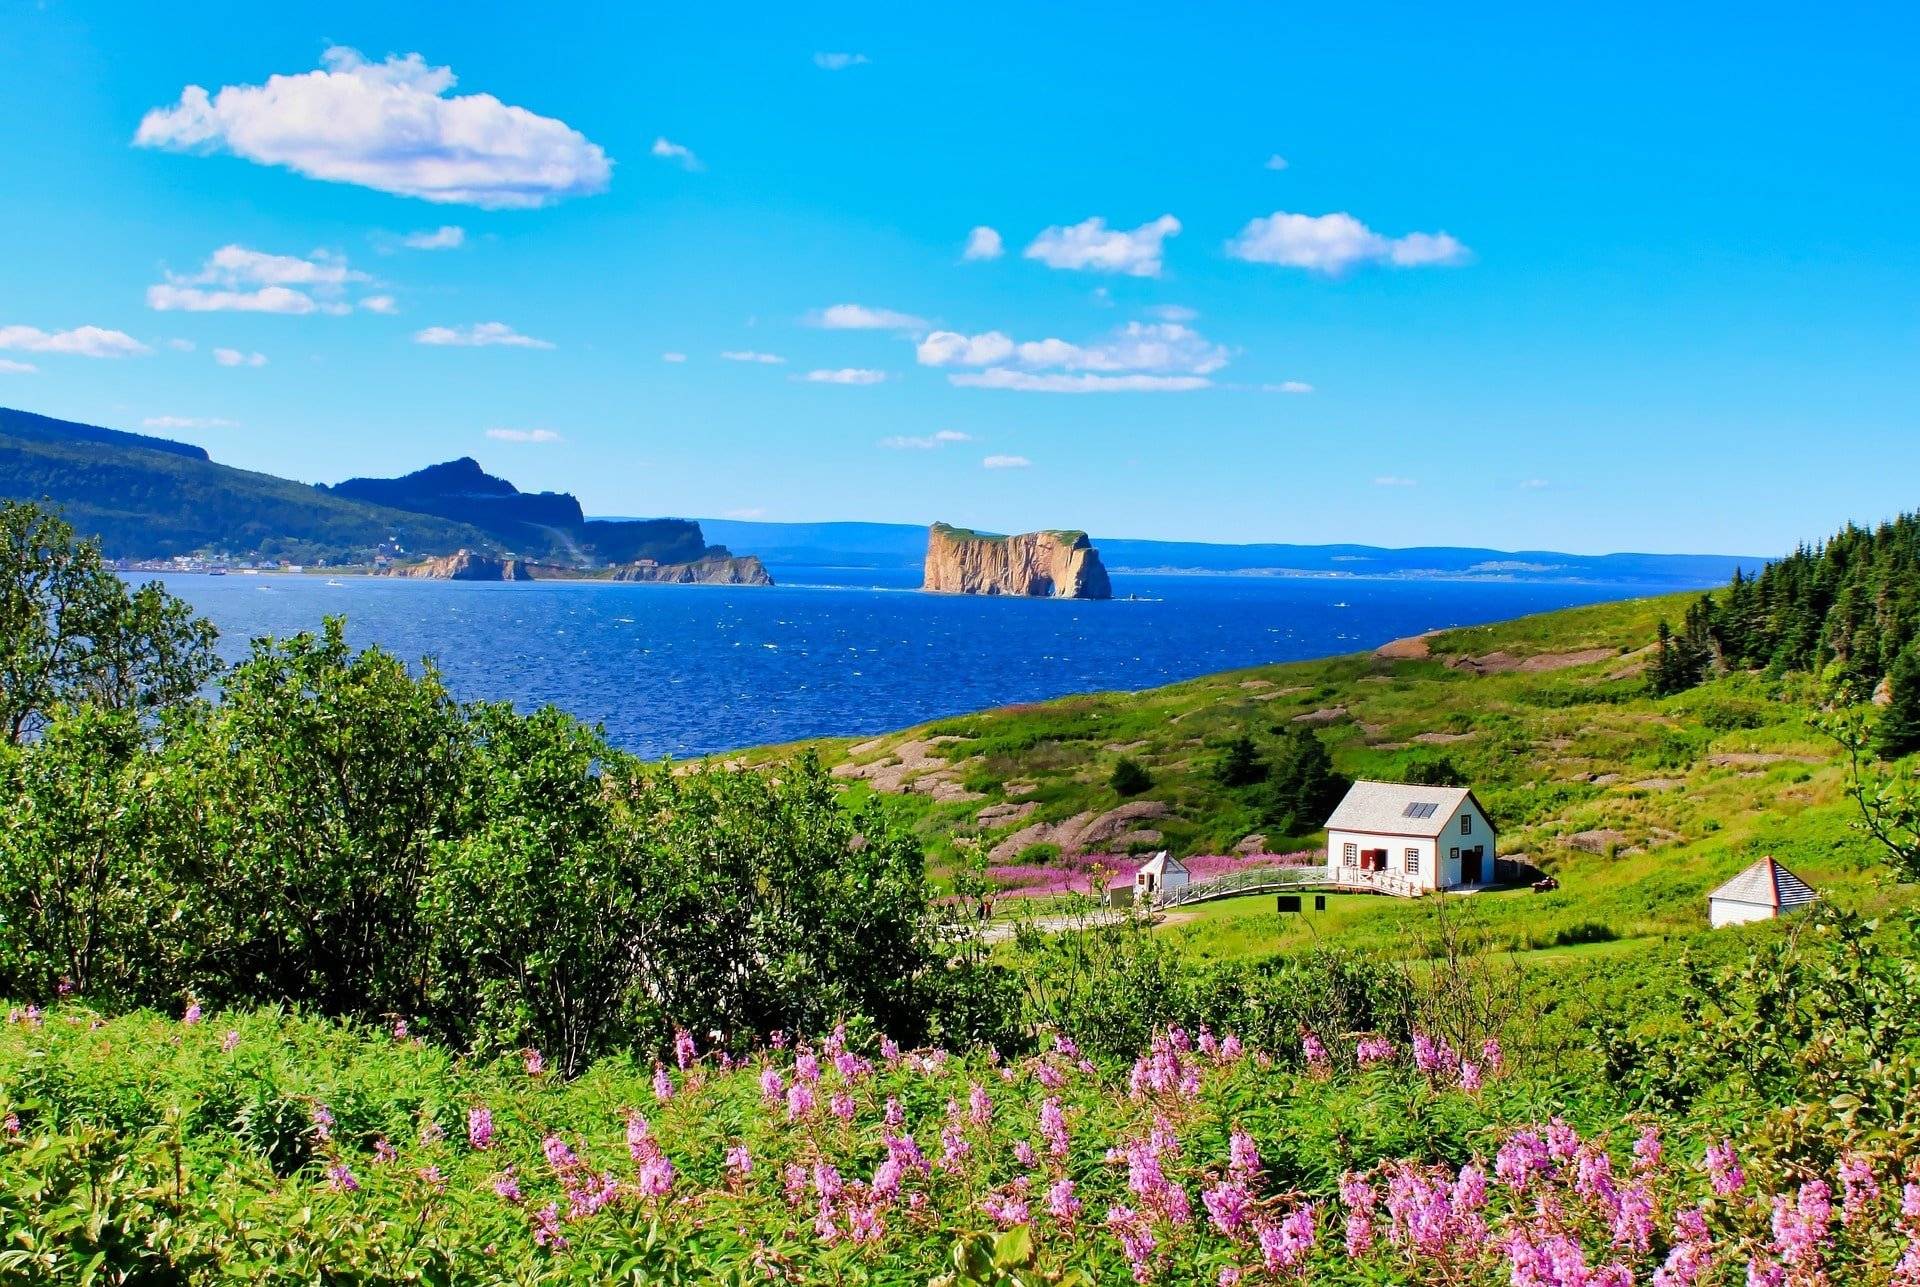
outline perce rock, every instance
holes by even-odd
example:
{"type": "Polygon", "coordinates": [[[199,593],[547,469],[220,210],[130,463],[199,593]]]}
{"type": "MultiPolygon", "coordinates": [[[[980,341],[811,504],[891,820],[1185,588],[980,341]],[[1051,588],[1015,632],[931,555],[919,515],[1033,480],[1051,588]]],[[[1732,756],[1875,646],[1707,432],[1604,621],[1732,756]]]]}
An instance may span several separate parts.
{"type": "Polygon", "coordinates": [[[1097,551],[1082,531],[1044,531],[1012,536],[985,535],[936,522],[930,529],[922,590],[951,593],[1087,599],[1110,599],[1111,583],[1097,551]]]}
{"type": "Polygon", "coordinates": [[[520,560],[498,558],[462,549],[451,555],[429,557],[420,562],[391,568],[386,575],[405,578],[483,581],[522,581],[534,579],[532,568],[520,560]]]}

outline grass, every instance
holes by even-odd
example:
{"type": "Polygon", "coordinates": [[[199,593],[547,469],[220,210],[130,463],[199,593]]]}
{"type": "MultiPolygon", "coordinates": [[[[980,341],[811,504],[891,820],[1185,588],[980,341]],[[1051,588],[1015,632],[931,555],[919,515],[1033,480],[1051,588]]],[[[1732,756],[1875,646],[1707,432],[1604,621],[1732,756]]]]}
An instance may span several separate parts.
{"type": "MultiPolygon", "coordinates": [[[[1094,693],[945,719],[878,738],[810,743],[860,793],[872,789],[861,777],[916,747],[930,762],[881,798],[920,835],[938,871],[976,854],[1052,840],[1022,829],[1092,817],[1140,800],[1165,805],[1165,815],[1140,823],[1177,854],[1222,853],[1263,830],[1257,789],[1225,789],[1210,772],[1227,740],[1246,732],[1268,751],[1307,715],[1345,774],[1398,779],[1414,761],[1445,756],[1461,771],[1499,827],[1502,855],[1521,855],[1561,880],[1559,892],[1475,895],[1473,912],[1489,945],[1550,960],[1605,956],[1596,947],[1690,937],[1706,930],[1706,892],[1763,854],[1773,854],[1830,898],[1875,909],[1911,901],[1904,891],[1887,891],[1877,854],[1855,827],[1838,748],[1807,725],[1815,697],[1806,677],[1732,674],[1670,699],[1651,698],[1638,671],[1659,618],[1678,618],[1691,594],[1586,606],[1432,635],[1429,658],[1391,659],[1368,653],[1239,670],[1135,693],[1094,693]],[[1113,764],[1124,754],[1148,768],[1154,786],[1129,801],[1108,786],[1113,764]],[[1495,654],[1548,662],[1478,673],[1460,662],[1495,654]],[[944,780],[979,798],[936,800],[926,788],[944,780]],[[1562,666],[1557,656],[1605,649],[1600,659],[1562,666]],[[1004,805],[1029,809],[1008,819],[1004,805]]],[[[1387,953],[1406,951],[1422,912],[1408,904],[1338,899],[1324,916],[1279,925],[1264,898],[1201,906],[1161,931],[1186,951],[1223,958],[1293,950],[1316,940],[1387,953]]],[[[1323,836],[1266,836],[1266,848],[1276,852],[1323,842],[1323,836]]],[[[795,746],[747,752],[746,761],[776,760],[795,746]]]]}

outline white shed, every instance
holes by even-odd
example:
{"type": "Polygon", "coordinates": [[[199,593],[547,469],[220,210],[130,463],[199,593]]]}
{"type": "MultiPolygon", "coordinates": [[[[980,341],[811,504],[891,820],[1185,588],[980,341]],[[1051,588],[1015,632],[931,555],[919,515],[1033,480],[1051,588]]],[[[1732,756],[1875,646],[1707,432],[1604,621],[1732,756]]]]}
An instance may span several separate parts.
{"type": "Polygon", "coordinates": [[[1345,884],[1372,885],[1394,892],[1481,887],[1494,881],[1497,834],[1470,789],[1357,781],[1327,822],[1329,878],[1345,884]]]}
{"type": "Polygon", "coordinates": [[[1163,850],[1155,854],[1137,869],[1134,880],[1134,896],[1137,901],[1149,899],[1157,893],[1187,887],[1191,882],[1190,872],[1179,860],[1163,850]]]}
{"type": "Polygon", "coordinates": [[[1714,928],[1777,917],[1812,903],[1818,897],[1813,889],[1769,855],[1756,862],[1708,895],[1710,925],[1714,928]]]}

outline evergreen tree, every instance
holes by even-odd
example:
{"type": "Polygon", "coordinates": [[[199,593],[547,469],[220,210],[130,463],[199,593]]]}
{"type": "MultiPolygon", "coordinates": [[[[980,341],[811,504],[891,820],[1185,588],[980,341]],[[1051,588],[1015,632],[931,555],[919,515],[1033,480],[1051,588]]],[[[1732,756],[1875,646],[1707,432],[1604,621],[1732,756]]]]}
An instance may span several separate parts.
{"type": "Polygon", "coordinates": [[[1874,729],[1873,750],[1880,760],[1891,761],[1920,750],[1920,645],[1911,645],[1897,657],[1888,673],[1891,701],[1881,715],[1874,729]]]}
{"type": "Polygon", "coordinates": [[[1238,788],[1254,785],[1267,779],[1269,770],[1249,735],[1242,733],[1228,743],[1214,768],[1213,775],[1220,785],[1230,788],[1238,788]]]}
{"type": "Polygon", "coordinates": [[[1270,830],[1283,834],[1298,835],[1319,828],[1353,783],[1336,771],[1330,755],[1317,735],[1307,728],[1296,728],[1287,735],[1275,762],[1264,798],[1263,820],[1270,830]]]}
{"type": "Polygon", "coordinates": [[[1130,757],[1123,757],[1115,763],[1110,775],[1109,784],[1116,793],[1123,797],[1136,796],[1150,788],[1153,780],[1147,769],[1138,761],[1130,757]]]}

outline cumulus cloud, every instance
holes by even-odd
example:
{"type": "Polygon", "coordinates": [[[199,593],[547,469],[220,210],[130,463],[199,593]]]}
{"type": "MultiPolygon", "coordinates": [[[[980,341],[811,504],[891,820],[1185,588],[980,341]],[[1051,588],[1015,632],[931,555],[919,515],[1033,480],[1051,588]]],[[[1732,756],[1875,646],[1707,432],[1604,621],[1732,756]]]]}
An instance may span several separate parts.
{"type": "Polygon", "coordinates": [[[515,443],[550,444],[564,441],[563,436],[557,432],[546,428],[525,429],[497,427],[485,429],[485,436],[491,440],[515,443]]]}
{"type": "Polygon", "coordinates": [[[1463,263],[1469,255],[1466,247],[1448,233],[1413,233],[1395,239],[1376,232],[1351,215],[1343,212],[1314,216],[1277,211],[1272,215],[1251,220],[1226,248],[1229,255],[1246,261],[1298,268],[1335,276],[1361,264],[1376,263],[1399,267],[1438,266],[1463,263]]]}
{"type": "Polygon", "coordinates": [[[943,429],[929,435],[921,436],[898,435],[880,439],[879,446],[894,450],[933,450],[951,444],[973,442],[973,436],[957,430],[943,429]]]}
{"type": "Polygon", "coordinates": [[[672,351],[661,353],[661,361],[669,363],[684,363],[687,359],[686,354],[682,352],[672,351]]]}
{"type": "Polygon", "coordinates": [[[1017,455],[990,455],[985,457],[982,463],[985,469],[1013,469],[1030,467],[1031,462],[1028,458],[1017,455]]]}
{"type": "Polygon", "coordinates": [[[340,298],[348,286],[369,281],[368,275],[352,268],[344,257],[320,249],[307,256],[273,254],[230,243],[214,251],[196,273],[166,273],[167,281],[150,286],[147,291],[148,307],[161,311],[241,311],[300,315],[318,312],[340,314],[351,310],[340,298]]]}
{"type": "Polygon", "coordinates": [[[982,372],[951,374],[948,379],[956,386],[1034,392],[1073,394],[1137,392],[1181,392],[1207,388],[1212,381],[1200,376],[1165,376],[1145,374],[1110,375],[1025,372],[1008,368],[992,368],[982,372]]]}
{"type": "Polygon", "coordinates": [[[143,355],[151,352],[149,347],[122,331],[87,325],[64,331],[49,332],[27,325],[0,326],[0,349],[93,358],[115,358],[143,355]]]}
{"type": "Polygon", "coordinates": [[[849,385],[869,385],[884,382],[887,373],[878,370],[855,368],[819,369],[810,371],[802,378],[809,382],[849,385]]]}
{"type": "Polygon", "coordinates": [[[776,354],[751,350],[731,350],[721,352],[720,357],[725,360],[737,362],[773,365],[783,364],[788,360],[784,357],[776,354]]]}
{"type": "Polygon", "coordinates": [[[529,208],[606,189],[612,165],[602,149],[564,122],[504,103],[490,94],[448,95],[457,81],[450,67],[429,65],[418,52],[373,63],[351,48],[333,47],[323,53],[319,70],[270,76],[263,85],[230,85],[211,94],[198,85],[185,86],[176,104],[151,110],[143,117],[133,141],[136,146],[199,152],[224,151],[259,164],[279,166],[319,180],[352,184],[431,202],[495,208],[529,208]]]}
{"type": "Polygon", "coordinates": [[[268,360],[264,354],[257,352],[248,353],[234,348],[221,347],[213,349],[212,354],[216,363],[224,367],[262,367],[268,364],[268,360]]]}
{"type": "Polygon", "coordinates": [[[651,155],[657,158],[674,161],[689,171],[696,171],[703,168],[701,161],[691,149],[683,145],[671,142],[663,136],[656,138],[650,150],[651,155]]]}
{"type": "Polygon", "coordinates": [[[1109,229],[1102,217],[1093,217],[1072,226],[1053,226],[1043,230],[1025,250],[1024,257],[1041,261],[1053,268],[1098,271],[1148,277],[1160,275],[1164,240],[1182,230],[1178,219],[1168,214],[1132,230],[1109,229]]]}
{"type": "Polygon", "coordinates": [[[36,373],[38,368],[31,364],[9,359],[0,359],[0,373],[17,374],[36,373]]]}
{"type": "Polygon", "coordinates": [[[1000,258],[1004,252],[1004,244],[1000,233],[992,227],[983,225],[974,227],[970,232],[963,253],[963,259],[970,261],[994,260],[1000,258]]]}
{"type": "Polygon", "coordinates": [[[436,229],[416,231],[405,235],[400,240],[401,245],[409,249],[427,251],[458,249],[464,245],[466,235],[463,227],[455,225],[444,225],[436,229]]]}
{"type": "Polygon", "coordinates": [[[384,294],[365,297],[359,301],[358,306],[362,310],[384,315],[392,315],[398,312],[397,304],[393,296],[384,294]]]}
{"type": "Polygon", "coordinates": [[[856,66],[869,64],[870,60],[865,54],[845,52],[816,52],[812,58],[816,66],[829,71],[841,71],[856,66]]]}
{"type": "Polygon", "coordinates": [[[1405,477],[1388,475],[1372,478],[1373,485],[1381,487],[1407,488],[1417,486],[1417,480],[1405,477]]]}
{"type": "Polygon", "coordinates": [[[928,323],[920,317],[884,308],[874,308],[858,304],[837,304],[820,310],[809,318],[811,323],[824,329],[920,331],[926,329],[928,323]]]}
{"type": "Polygon", "coordinates": [[[238,422],[229,419],[210,417],[185,417],[170,415],[162,415],[143,418],[142,425],[147,428],[178,430],[189,429],[229,428],[238,427],[238,422]]]}
{"type": "Polygon", "coordinates": [[[1264,168],[1270,171],[1283,171],[1289,168],[1289,162],[1283,155],[1276,153],[1270,155],[1264,163],[1264,168]]]}
{"type": "Polygon", "coordinates": [[[1288,380],[1280,382],[1261,385],[1262,391],[1267,392],[1294,395],[1304,395],[1314,392],[1314,386],[1306,382],[1295,380],[1288,380]]]}
{"type": "Polygon", "coordinates": [[[542,349],[553,349],[554,343],[519,333],[510,326],[500,322],[485,322],[462,327],[435,326],[423,329],[414,335],[415,342],[426,345],[472,347],[506,346],[542,349]]]}
{"type": "Polygon", "coordinates": [[[1133,321],[1090,344],[1078,344],[1055,338],[1018,342],[998,330],[970,336],[948,331],[931,332],[915,349],[919,364],[938,367],[983,367],[987,370],[951,373],[948,380],[955,386],[1051,393],[1176,392],[1210,387],[1210,375],[1228,364],[1230,352],[1183,323],[1133,321]]]}

